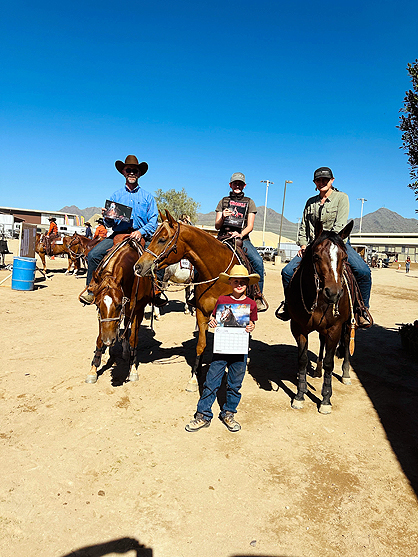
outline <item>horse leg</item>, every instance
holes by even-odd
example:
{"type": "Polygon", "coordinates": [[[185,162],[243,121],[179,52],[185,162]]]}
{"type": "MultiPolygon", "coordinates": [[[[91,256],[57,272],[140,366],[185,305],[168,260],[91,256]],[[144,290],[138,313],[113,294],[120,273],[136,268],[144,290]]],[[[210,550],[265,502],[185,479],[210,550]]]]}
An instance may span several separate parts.
{"type": "Polygon", "coordinates": [[[328,337],[326,340],[326,349],[325,356],[323,364],[324,372],[324,377],[322,389],[321,394],[323,399],[321,403],[319,408],[319,412],[323,414],[330,414],[332,409],[330,400],[332,395],[332,374],[334,367],[334,359],[336,347],[336,343],[335,340],[328,337]]]}
{"type": "Polygon", "coordinates": [[[293,409],[302,409],[304,406],[304,396],[307,391],[307,382],[306,378],[308,362],[308,337],[300,333],[294,336],[298,345],[298,384],[297,393],[294,398],[291,405],[293,409]]]}
{"type": "Polygon", "coordinates": [[[67,254],[68,260],[68,264],[67,269],[65,273],[65,274],[69,274],[71,270],[72,263],[73,263],[71,258],[69,254],[67,254]]]}
{"type": "Polygon", "coordinates": [[[197,309],[197,319],[198,323],[199,333],[198,341],[196,351],[196,357],[195,362],[192,369],[192,374],[185,391],[191,392],[195,392],[198,390],[198,386],[197,375],[200,373],[202,365],[202,358],[206,345],[206,335],[208,327],[208,318],[204,315],[200,309],[197,309]]]}
{"type": "Polygon", "coordinates": [[[99,335],[96,341],[96,348],[92,362],[90,371],[85,380],[85,383],[92,384],[97,383],[97,371],[101,363],[101,359],[106,349],[106,347],[103,343],[101,339],[101,335],[99,331],[99,335]]]}
{"type": "Polygon", "coordinates": [[[144,315],[145,305],[143,304],[134,316],[133,321],[131,326],[130,345],[130,366],[129,381],[133,382],[139,380],[138,369],[139,362],[137,356],[137,347],[139,331],[144,315]],[[134,369],[131,367],[134,366],[134,369]]]}
{"type": "Polygon", "coordinates": [[[187,286],[185,289],[185,299],[184,310],[184,314],[188,315],[191,313],[188,305],[187,302],[190,296],[190,286],[187,286]]]}
{"type": "Polygon", "coordinates": [[[342,375],[342,383],[345,385],[350,385],[352,384],[349,372],[350,370],[350,358],[349,347],[350,327],[348,323],[344,324],[340,342],[340,346],[339,348],[343,354],[342,375]]]}
{"type": "Polygon", "coordinates": [[[46,262],[45,252],[44,251],[38,252],[41,259],[43,265],[43,269],[44,273],[47,273],[47,269],[46,262]]]}
{"type": "Polygon", "coordinates": [[[316,377],[321,378],[322,376],[322,371],[323,359],[325,343],[325,339],[323,335],[319,335],[320,341],[320,348],[317,360],[316,370],[312,373],[312,377],[316,377]]]}

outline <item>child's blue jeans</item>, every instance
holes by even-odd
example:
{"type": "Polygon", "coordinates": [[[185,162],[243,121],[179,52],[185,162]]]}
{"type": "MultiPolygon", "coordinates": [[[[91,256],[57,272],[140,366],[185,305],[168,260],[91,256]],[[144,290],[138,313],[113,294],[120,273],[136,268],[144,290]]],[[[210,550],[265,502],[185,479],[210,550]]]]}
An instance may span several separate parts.
{"type": "Polygon", "coordinates": [[[214,354],[211,364],[207,373],[206,380],[203,387],[203,391],[197,406],[197,412],[202,413],[205,419],[209,420],[213,419],[212,406],[216,398],[217,392],[221,384],[223,376],[228,366],[226,402],[222,407],[221,415],[228,411],[236,413],[241,397],[240,391],[245,373],[247,360],[247,355],[240,354],[236,355],[214,354]]]}

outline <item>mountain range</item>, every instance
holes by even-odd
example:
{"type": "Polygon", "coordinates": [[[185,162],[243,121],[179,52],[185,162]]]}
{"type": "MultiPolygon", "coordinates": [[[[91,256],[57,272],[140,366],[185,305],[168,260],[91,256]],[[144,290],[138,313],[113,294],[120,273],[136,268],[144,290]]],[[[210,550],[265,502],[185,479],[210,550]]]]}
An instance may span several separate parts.
{"type": "MultiPolygon", "coordinates": [[[[396,233],[418,233],[418,219],[410,218],[405,218],[398,214],[386,208],[381,208],[376,211],[363,216],[362,221],[362,232],[367,233],[379,232],[396,233]]],[[[267,207],[266,222],[265,230],[279,235],[281,214],[267,207]]],[[[85,220],[89,220],[91,216],[97,213],[101,214],[101,208],[95,207],[89,207],[84,209],[80,209],[75,205],[63,207],[60,212],[77,214],[84,216],[85,220]]],[[[282,235],[283,236],[296,241],[297,229],[297,224],[289,221],[283,216],[282,235]]],[[[215,218],[215,211],[207,213],[198,213],[198,220],[197,224],[201,225],[214,226],[215,218]]],[[[259,206],[257,210],[254,227],[255,230],[263,230],[264,206],[259,206]]],[[[354,223],[353,232],[359,232],[360,218],[355,218],[354,223]]]]}

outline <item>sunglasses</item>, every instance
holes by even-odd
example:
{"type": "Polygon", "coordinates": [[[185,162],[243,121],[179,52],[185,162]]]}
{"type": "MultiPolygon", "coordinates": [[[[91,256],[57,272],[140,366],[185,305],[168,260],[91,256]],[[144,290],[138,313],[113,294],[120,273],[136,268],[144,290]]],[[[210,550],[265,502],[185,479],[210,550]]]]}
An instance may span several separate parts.
{"type": "Polygon", "coordinates": [[[139,172],[137,168],[125,168],[124,171],[128,174],[138,174],[139,172]]]}

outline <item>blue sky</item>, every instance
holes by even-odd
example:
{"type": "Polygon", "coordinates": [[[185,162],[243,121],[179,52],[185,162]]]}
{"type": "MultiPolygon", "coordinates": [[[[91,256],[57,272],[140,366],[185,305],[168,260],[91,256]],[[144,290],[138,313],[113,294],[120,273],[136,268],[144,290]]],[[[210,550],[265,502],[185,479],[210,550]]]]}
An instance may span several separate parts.
{"type": "Polygon", "coordinates": [[[15,0],[3,5],[0,23],[1,70],[0,75],[0,129],[2,139],[0,153],[0,205],[58,211],[63,205],[101,206],[109,195],[124,184],[113,163],[131,153],[150,165],[140,184],[148,191],[184,188],[201,206],[202,213],[214,210],[219,199],[228,193],[228,180],[234,171],[246,173],[248,193],[258,205],[264,205],[266,189],[260,180],[272,180],[268,195],[268,206],[281,213],[285,179],[294,181],[287,187],[285,217],[294,222],[301,216],[305,200],[314,194],[313,170],[320,166],[331,166],[336,178],[334,185],[351,196],[350,217],[360,217],[361,203],[356,198],[365,198],[364,215],[385,206],[407,218],[415,217],[418,206],[410,189],[407,157],[400,148],[399,111],[410,82],[405,66],[418,57],[417,22],[417,1],[341,2],[296,0],[292,2],[246,1],[116,2],[112,0],[73,2],[63,5],[55,2],[15,0]]]}

